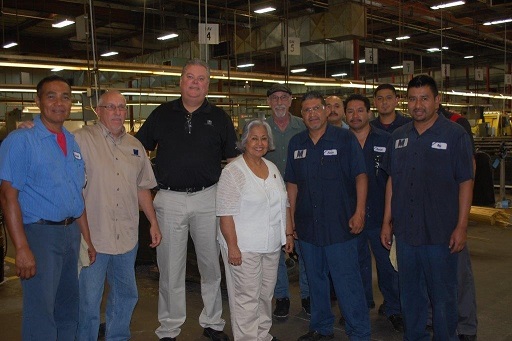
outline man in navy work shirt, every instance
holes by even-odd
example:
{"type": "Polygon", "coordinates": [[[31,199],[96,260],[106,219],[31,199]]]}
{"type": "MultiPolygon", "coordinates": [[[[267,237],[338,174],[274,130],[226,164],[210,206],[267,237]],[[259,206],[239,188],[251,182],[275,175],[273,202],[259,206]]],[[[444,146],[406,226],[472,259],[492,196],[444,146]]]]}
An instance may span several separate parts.
{"type": "Polygon", "coordinates": [[[200,325],[204,328],[203,335],[213,340],[230,340],[223,330],[225,322],[222,318],[221,275],[219,260],[219,246],[217,240],[217,223],[215,202],[216,194],[216,186],[221,173],[221,160],[237,157],[236,143],[237,137],[231,119],[223,110],[211,104],[205,99],[209,86],[210,69],[206,63],[198,59],[191,59],[183,68],[180,82],[181,98],[161,105],[152,112],[136,135],[147,150],[153,150],[157,147],[155,175],[160,189],[155,198],[154,203],[158,222],[162,235],[162,242],[157,248],[157,259],[160,273],[159,286],[158,316],[160,325],[155,332],[161,340],[167,341],[176,340],[186,319],[185,276],[188,238],[189,232],[194,243],[201,280],[201,291],[204,307],[199,318],[200,325]]]}
{"type": "Polygon", "coordinates": [[[382,84],[377,87],[374,92],[374,104],[378,112],[378,117],[370,122],[372,126],[383,130],[390,133],[399,127],[411,121],[411,118],[403,116],[396,108],[397,107],[399,98],[395,89],[391,84],[382,84]]]}
{"type": "Polygon", "coordinates": [[[78,224],[75,220],[83,215],[84,209],[82,190],[86,183],[84,164],[79,148],[73,137],[63,126],[64,121],[68,118],[72,104],[71,89],[67,80],[57,76],[50,76],[41,80],[37,86],[36,103],[42,113],[34,119],[34,129],[22,129],[12,132],[4,141],[0,149],[0,198],[8,230],[16,251],[16,271],[21,280],[23,291],[22,340],[74,340],[77,331],[79,298],[78,291],[78,258],[80,243],[80,228],[84,232],[84,236],[89,247],[91,263],[95,258],[95,252],[90,241],[87,224],[78,224]]]}
{"type": "Polygon", "coordinates": [[[366,213],[365,226],[359,238],[359,260],[361,275],[369,308],[373,302],[372,269],[370,249],[370,244],[376,263],[379,289],[381,290],[385,302],[381,309],[396,331],[403,331],[403,322],[401,317],[398,284],[398,274],[393,267],[389,258],[389,250],[383,247],[380,241],[380,232],[384,210],[386,184],[388,176],[380,167],[391,135],[377,128],[370,126],[369,121],[371,116],[370,103],[368,98],[359,94],[352,94],[345,101],[345,111],[349,128],[356,136],[363,151],[366,165],[368,180],[368,194],[366,206],[366,213]]]}
{"type": "Polygon", "coordinates": [[[359,269],[356,237],[362,230],[364,225],[367,182],[363,153],[356,138],[350,131],[329,125],[327,121],[327,112],[322,94],[314,91],[305,94],[302,99],[301,108],[302,116],[307,129],[293,137],[289,144],[285,178],[293,220],[305,265],[310,288],[311,308],[311,319],[308,333],[302,336],[297,340],[325,340],[334,338],[333,329],[334,316],[331,310],[329,272],[330,272],[340,307],[346,319],[346,332],[351,340],[369,340],[371,335],[369,315],[359,269]]]}
{"type": "Polygon", "coordinates": [[[381,234],[381,242],[387,248],[391,247],[393,233],[396,238],[396,244],[401,304],[405,330],[404,340],[430,340],[430,336],[425,327],[427,322],[429,298],[433,308],[433,328],[435,340],[459,340],[456,331],[458,318],[457,303],[457,271],[458,253],[465,247],[468,219],[472,196],[473,164],[472,148],[469,136],[462,127],[438,114],[440,98],[435,81],[429,76],[421,75],[413,78],[408,85],[408,109],[414,121],[397,129],[392,135],[382,167],[389,175],[386,191],[385,212],[381,234]]]}

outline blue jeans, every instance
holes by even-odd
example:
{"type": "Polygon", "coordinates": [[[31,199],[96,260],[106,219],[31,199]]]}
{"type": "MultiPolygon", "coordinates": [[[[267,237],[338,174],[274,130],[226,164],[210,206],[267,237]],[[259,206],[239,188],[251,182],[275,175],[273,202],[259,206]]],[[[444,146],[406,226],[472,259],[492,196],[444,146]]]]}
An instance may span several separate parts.
{"type": "Polygon", "coordinates": [[[401,305],[405,331],[403,340],[425,341],[430,340],[429,332],[425,329],[427,322],[429,298],[433,309],[433,341],[457,341],[458,337],[456,332],[458,316],[457,305],[457,271],[458,253],[451,254],[447,244],[412,246],[403,241],[396,239],[401,305]]]}
{"type": "Polygon", "coordinates": [[[359,269],[357,249],[358,240],[355,238],[348,241],[325,246],[318,246],[299,240],[300,245],[310,286],[311,310],[310,330],[325,335],[333,334],[334,316],[331,309],[329,276],[330,272],[335,291],[338,298],[338,304],[346,320],[346,333],[351,341],[370,340],[371,333],[370,320],[359,269]]]}
{"type": "MultiPolygon", "coordinates": [[[[285,252],[281,251],[278,268],[277,280],[276,285],[274,291],[274,298],[290,298],[289,289],[289,283],[288,272],[285,261],[285,252]]],[[[303,259],[302,258],[299,244],[296,240],[295,246],[295,250],[299,258],[298,264],[299,266],[299,281],[300,295],[302,299],[309,297],[309,287],[303,259]]]]}
{"type": "Polygon", "coordinates": [[[25,232],[29,246],[35,258],[37,270],[35,276],[27,280],[21,280],[23,296],[22,340],[48,340],[71,341],[75,339],[78,321],[78,281],[77,268],[80,239],[80,232],[77,223],[66,226],[59,226],[32,224],[24,225],[25,232]]]}
{"type": "Polygon", "coordinates": [[[96,341],[98,337],[98,332],[100,321],[100,307],[104,289],[105,277],[110,287],[106,307],[106,340],[130,340],[130,325],[132,314],[138,299],[138,293],[136,284],[134,267],[138,244],[133,249],[124,254],[114,255],[97,253],[96,260],[92,265],[82,268],[79,278],[80,286],[80,308],[78,334],[77,341],[96,341]]]}
{"type": "Polygon", "coordinates": [[[382,246],[380,239],[380,228],[369,228],[365,227],[358,238],[359,242],[358,248],[360,269],[368,307],[374,301],[373,297],[372,278],[372,270],[370,246],[376,262],[378,285],[384,299],[385,313],[387,317],[401,313],[400,306],[398,282],[398,274],[394,269],[389,259],[389,251],[382,246]]]}

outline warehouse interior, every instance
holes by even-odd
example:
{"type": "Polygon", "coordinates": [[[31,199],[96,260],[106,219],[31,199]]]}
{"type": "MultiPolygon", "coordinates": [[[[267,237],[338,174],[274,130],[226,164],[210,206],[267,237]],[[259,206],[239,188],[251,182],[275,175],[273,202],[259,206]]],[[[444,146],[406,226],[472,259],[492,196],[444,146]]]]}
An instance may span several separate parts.
{"type": "MultiPolygon", "coordinates": [[[[127,97],[129,109],[126,128],[136,132],[148,115],[160,104],[180,97],[179,80],[182,66],[190,58],[200,58],[207,61],[212,69],[208,99],[225,110],[238,128],[248,119],[270,114],[265,91],[274,83],[287,83],[293,91],[296,102],[305,91],[318,90],[326,95],[335,94],[345,97],[356,92],[372,97],[375,87],[382,83],[393,83],[403,98],[408,80],[414,75],[428,73],[438,82],[443,105],[465,115],[473,126],[478,150],[488,153],[495,164],[494,175],[497,203],[508,206],[512,184],[512,165],[509,152],[512,148],[512,0],[467,0],[457,6],[437,9],[431,8],[449,1],[437,0],[156,0],[1,0],[2,38],[0,52],[0,141],[22,121],[32,119],[38,112],[35,102],[35,84],[46,75],[57,74],[69,80],[73,91],[73,108],[67,127],[72,131],[97,119],[91,109],[101,91],[117,88],[127,97]],[[273,11],[262,13],[254,12],[272,6],[273,11]]],[[[479,323],[478,340],[512,340],[511,289],[512,283],[511,251],[512,235],[510,224],[471,220],[468,232],[468,239],[475,277],[479,323]]],[[[156,340],[158,284],[158,276],[151,257],[138,260],[137,277],[140,298],[132,320],[132,340],[156,340]]],[[[0,288],[0,340],[20,340],[22,292],[14,271],[14,251],[4,231],[1,246],[6,254],[0,288]]],[[[189,264],[187,291],[188,317],[179,340],[206,340],[197,321],[202,305],[197,274],[193,264],[189,264]]],[[[301,311],[297,280],[291,282],[292,298],[291,316],[285,321],[274,321],[272,332],[281,340],[295,340],[308,330],[308,317],[301,311]]],[[[371,312],[372,340],[394,341],[402,338],[374,308],[371,312]]],[[[231,334],[226,290],[223,294],[226,333],[231,334]]],[[[335,322],[335,340],[348,340],[342,327],[335,322]]],[[[333,301],[333,312],[339,317],[339,309],[333,301]]],[[[406,102],[400,101],[400,109],[406,111],[406,102]]],[[[374,269],[374,293],[378,292],[374,269]]],[[[290,273],[297,271],[292,264],[290,273]]]]}

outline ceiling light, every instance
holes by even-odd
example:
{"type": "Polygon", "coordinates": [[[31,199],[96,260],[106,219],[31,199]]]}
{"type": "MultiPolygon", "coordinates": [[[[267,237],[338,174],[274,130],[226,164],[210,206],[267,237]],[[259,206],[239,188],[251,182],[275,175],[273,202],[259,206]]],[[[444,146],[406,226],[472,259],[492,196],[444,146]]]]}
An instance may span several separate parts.
{"type": "Polygon", "coordinates": [[[291,69],[290,72],[293,73],[299,73],[307,71],[307,69],[305,68],[299,68],[295,69],[291,69]]]}
{"type": "Polygon", "coordinates": [[[464,59],[471,59],[475,57],[472,55],[467,55],[469,56],[464,56],[464,59]]]}
{"type": "Polygon", "coordinates": [[[75,23],[74,21],[67,19],[65,19],[57,23],[53,24],[52,23],[52,27],[57,28],[62,28],[71,25],[75,23]]]}
{"type": "Polygon", "coordinates": [[[396,37],[395,39],[398,40],[405,40],[410,39],[410,36],[405,35],[405,36],[396,37]]]}
{"type": "Polygon", "coordinates": [[[256,64],[252,63],[245,63],[243,64],[237,65],[237,68],[243,68],[252,67],[256,64]]]}
{"type": "Polygon", "coordinates": [[[171,34],[168,34],[161,36],[156,39],[160,40],[166,40],[178,37],[178,34],[174,33],[169,33],[171,34]]]}
{"type": "Polygon", "coordinates": [[[453,2],[445,3],[429,7],[434,10],[447,8],[457,6],[464,5],[465,3],[465,1],[455,1],[453,2]]]}
{"type": "Polygon", "coordinates": [[[63,68],[57,68],[59,67],[51,69],[52,72],[58,72],[63,70],[63,68]]]}
{"type": "MultiPolygon", "coordinates": [[[[360,59],[359,62],[359,64],[365,63],[365,59],[360,59]]],[[[351,64],[354,64],[354,61],[351,61],[351,64]]]]}
{"type": "Polygon", "coordinates": [[[332,74],[331,77],[340,77],[347,76],[347,73],[339,73],[335,74],[332,74]]]}
{"type": "Polygon", "coordinates": [[[262,8],[254,11],[256,13],[261,14],[271,12],[277,10],[273,7],[269,6],[269,7],[262,8]]]}
{"type": "Polygon", "coordinates": [[[392,38],[388,38],[384,40],[387,42],[391,42],[394,40],[392,38]]]}
{"type": "Polygon", "coordinates": [[[443,45],[442,50],[448,50],[449,48],[450,47],[444,46],[443,45]]]}
{"type": "Polygon", "coordinates": [[[100,55],[102,56],[105,57],[108,57],[113,56],[118,54],[118,52],[113,51],[109,51],[111,52],[107,52],[100,55]]]}
{"type": "Polygon", "coordinates": [[[492,25],[502,24],[505,23],[512,22],[512,18],[508,18],[510,19],[496,20],[498,21],[487,22],[482,25],[486,25],[484,26],[492,25]]]}
{"type": "Polygon", "coordinates": [[[429,52],[438,52],[442,50],[440,49],[444,50],[448,50],[450,48],[445,46],[444,46],[441,48],[430,48],[426,50],[429,52]]]}
{"type": "Polygon", "coordinates": [[[392,66],[391,69],[399,69],[403,68],[403,65],[399,65],[395,66],[392,66]]]}
{"type": "Polygon", "coordinates": [[[7,43],[2,47],[6,49],[19,45],[15,42],[9,42],[11,43],[7,43]]]}

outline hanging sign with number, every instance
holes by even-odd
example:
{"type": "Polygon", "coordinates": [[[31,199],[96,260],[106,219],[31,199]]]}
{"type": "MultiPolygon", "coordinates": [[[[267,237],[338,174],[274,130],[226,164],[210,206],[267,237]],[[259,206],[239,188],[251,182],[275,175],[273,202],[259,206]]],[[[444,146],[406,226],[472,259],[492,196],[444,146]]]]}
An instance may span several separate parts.
{"type": "Polygon", "coordinates": [[[365,48],[365,63],[370,64],[378,64],[378,49],[374,48],[365,48]]]}
{"type": "Polygon", "coordinates": [[[288,55],[300,55],[300,38],[294,37],[288,37],[288,55]]]}
{"type": "Polygon", "coordinates": [[[204,24],[200,23],[198,27],[199,37],[199,44],[219,44],[219,25],[217,24],[204,24]]]}
{"type": "Polygon", "coordinates": [[[404,60],[403,63],[403,74],[406,75],[410,75],[414,73],[414,61],[410,61],[404,60]]]}

